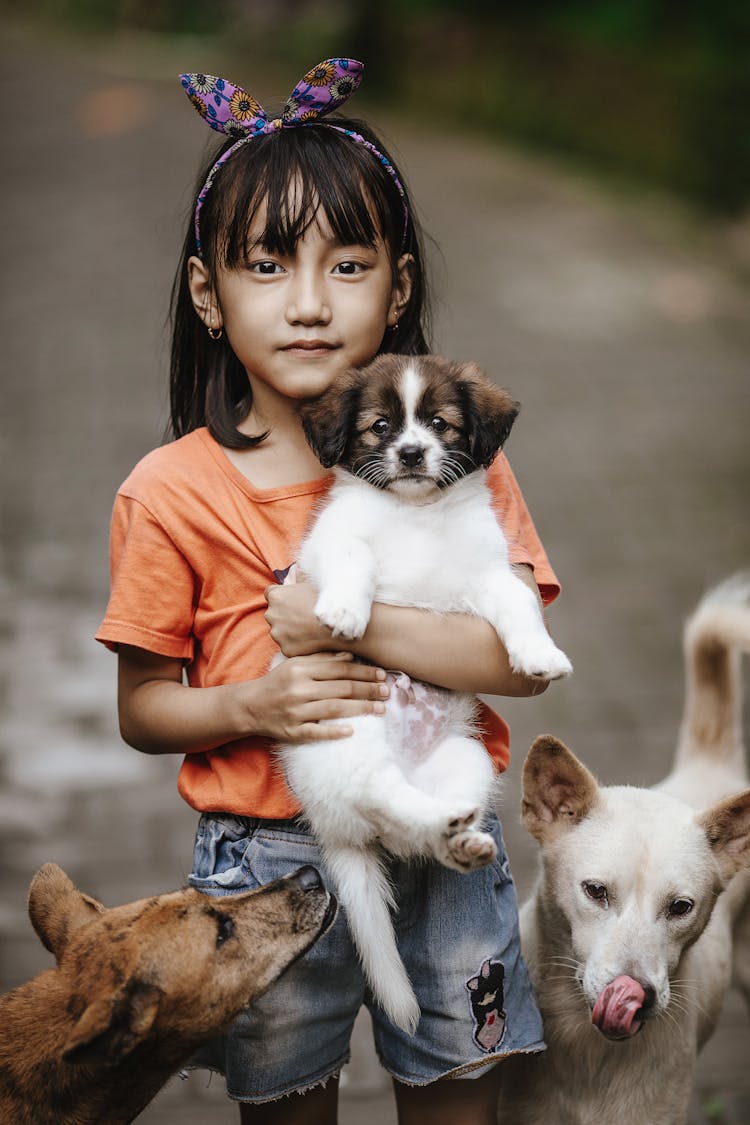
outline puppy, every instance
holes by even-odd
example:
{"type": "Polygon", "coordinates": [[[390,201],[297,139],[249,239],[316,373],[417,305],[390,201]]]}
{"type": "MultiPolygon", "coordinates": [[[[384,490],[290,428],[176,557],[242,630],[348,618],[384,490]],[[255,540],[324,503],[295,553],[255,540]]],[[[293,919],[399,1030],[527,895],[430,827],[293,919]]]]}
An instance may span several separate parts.
{"type": "MultiPolygon", "coordinates": [[[[316,616],[337,635],[359,639],[367,628],[373,601],[480,615],[494,625],[516,671],[554,680],[572,669],[545,629],[537,598],[512,570],[484,472],[508,436],[518,408],[505,391],[496,387],[472,364],[453,364],[437,357],[381,356],[365,369],[348,372],[319,399],[303,408],[302,421],[309,443],[324,466],[335,467],[336,478],[328,500],[302,544],[298,564],[317,589],[316,616]]],[[[474,726],[475,698],[411,681],[394,675],[387,715],[356,718],[353,739],[280,748],[287,778],[324,853],[372,991],[394,1024],[413,1032],[420,1012],[396,946],[389,910],[394,904],[381,860],[381,847],[400,857],[429,856],[464,873],[494,860],[496,849],[491,836],[480,828],[493,797],[494,769],[474,726]]]]}
{"type": "MultiPolygon", "coordinates": [[[[541,845],[542,874],[538,887],[522,911],[522,941],[544,1022],[547,1052],[531,1061],[520,1057],[503,1064],[502,1120],[519,1125],[580,1124],[605,1121],[612,1125],[676,1125],[686,1121],[695,1056],[713,1032],[731,976],[733,932],[747,922],[750,911],[750,797],[740,731],[741,699],[738,652],[750,650],[750,574],[721,584],[697,607],[684,632],[688,687],[684,719],[673,772],[655,789],[602,787],[564,745],[548,735],[536,740],[525,762],[522,813],[523,823],[541,845]]],[[[750,1002],[747,949],[738,948],[737,969],[750,1002]]]]}
{"type": "Polygon", "coordinates": [[[0,1121],[23,1125],[120,1125],[132,1121],[201,1043],[223,1031],[239,1012],[274,982],[287,966],[310,947],[331,921],[336,908],[314,868],[306,867],[280,881],[246,894],[212,899],[190,888],[107,910],[98,901],[78,891],[59,866],[46,863],[32,881],[29,898],[30,920],[46,948],[55,954],[58,964],[0,998],[0,1121]]]}

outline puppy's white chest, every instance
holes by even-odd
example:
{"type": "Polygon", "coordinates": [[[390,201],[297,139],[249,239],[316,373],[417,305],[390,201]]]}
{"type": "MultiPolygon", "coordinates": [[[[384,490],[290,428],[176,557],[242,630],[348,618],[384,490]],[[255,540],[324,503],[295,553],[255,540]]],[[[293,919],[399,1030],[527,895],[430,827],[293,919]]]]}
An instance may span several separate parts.
{"type": "Polygon", "coordinates": [[[407,511],[402,518],[387,522],[369,542],[375,558],[376,598],[393,603],[404,601],[414,605],[423,605],[439,610],[447,610],[453,605],[476,558],[476,543],[471,536],[463,536],[460,530],[436,518],[415,518],[407,511]]]}

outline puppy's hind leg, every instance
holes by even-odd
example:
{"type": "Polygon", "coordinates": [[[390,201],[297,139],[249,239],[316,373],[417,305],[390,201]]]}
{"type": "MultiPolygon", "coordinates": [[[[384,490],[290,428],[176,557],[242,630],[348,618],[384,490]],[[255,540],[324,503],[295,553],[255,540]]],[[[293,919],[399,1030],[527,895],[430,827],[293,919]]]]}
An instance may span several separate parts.
{"type": "Polygon", "coordinates": [[[415,785],[437,799],[447,808],[454,807],[430,842],[430,851],[445,867],[465,872],[490,864],[497,856],[497,847],[491,835],[481,830],[481,823],[492,802],[497,786],[494,768],[483,744],[465,734],[452,734],[442,739],[432,750],[429,757],[415,767],[411,773],[411,779],[415,785]]]}

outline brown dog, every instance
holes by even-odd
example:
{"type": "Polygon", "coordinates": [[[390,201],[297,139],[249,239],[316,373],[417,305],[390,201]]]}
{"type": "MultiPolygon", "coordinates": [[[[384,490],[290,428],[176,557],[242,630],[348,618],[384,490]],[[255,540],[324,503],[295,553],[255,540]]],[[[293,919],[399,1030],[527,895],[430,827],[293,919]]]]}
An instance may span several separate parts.
{"type": "Polygon", "coordinates": [[[103,1122],[116,1125],[132,1121],[202,1042],[221,1032],[242,1009],[273,983],[288,965],[307,950],[332,921],[336,902],[324,889],[317,871],[310,866],[258,890],[232,897],[212,898],[190,888],[110,909],[76,889],[65,873],[53,863],[44,865],[34,878],[29,892],[29,912],[34,929],[59,964],[0,998],[0,1121],[23,1125],[92,1125],[103,1122]]]}

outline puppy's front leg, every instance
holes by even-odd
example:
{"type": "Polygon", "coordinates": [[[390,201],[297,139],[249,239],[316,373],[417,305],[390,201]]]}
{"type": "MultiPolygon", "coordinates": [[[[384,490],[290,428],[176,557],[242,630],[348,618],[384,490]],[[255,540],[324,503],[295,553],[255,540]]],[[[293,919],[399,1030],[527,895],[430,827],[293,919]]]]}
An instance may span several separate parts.
{"type": "Polygon", "coordinates": [[[364,539],[354,536],[318,534],[317,527],[301,552],[300,562],[303,572],[309,576],[319,591],[314,612],[320,622],[332,630],[333,635],[358,640],[364,633],[368,625],[375,588],[375,562],[371,551],[364,539]]]}
{"type": "Polygon", "coordinates": [[[508,567],[485,574],[477,585],[476,604],[478,613],[490,621],[505,646],[512,670],[521,674],[552,680],[569,675],[572,671],[572,664],[564,652],[556,646],[548,632],[537,600],[531,589],[508,567]]]}

